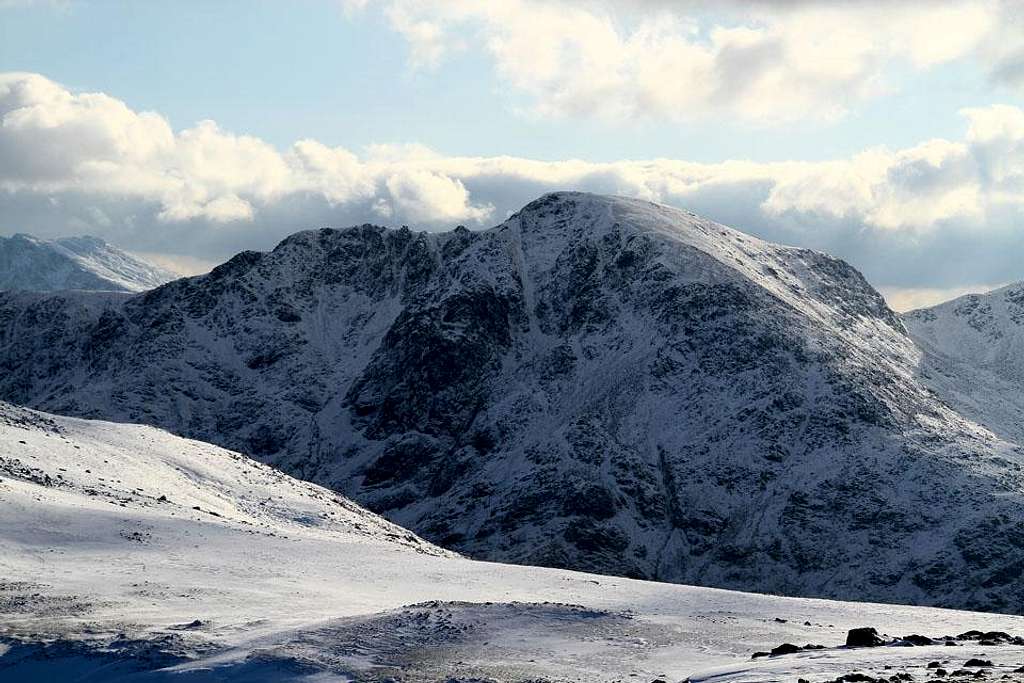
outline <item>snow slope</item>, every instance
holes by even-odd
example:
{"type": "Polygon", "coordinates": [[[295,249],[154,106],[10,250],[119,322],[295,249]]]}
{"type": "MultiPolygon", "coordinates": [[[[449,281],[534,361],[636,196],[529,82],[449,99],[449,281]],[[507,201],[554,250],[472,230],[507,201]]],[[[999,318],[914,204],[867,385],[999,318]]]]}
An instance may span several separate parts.
{"type": "Polygon", "coordinates": [[[839,648],[848,629],[870,625],[890,634],[958,634],[969,629],[1024,632],[1024,618],[943,610],[774,597],[537,568],[470,561],[437,548],[318,487],[293,480],[237,454],[150,428],[57,417],[0,404],[0,681],[386,681],[619,681],[623,680],[762,681],[830,678],[855,671],[875,675],[906,671],[924,680],[927,661],[951,661],[951,670],[973,655],[994,661],[993,679],[1024,663],[1023,648],[1010,646],[839,648]],[[751,654],[786,642],[821,644],[829,649],[751,661],[751,654]]]}
{"type": "Polygon", "coordinates": [[[89,290],[139,292],[155,287],[175,279],[179,276],[110,245],[98,238],[89,236],[59,238],[55,240],[45,240],[24,234],[17,234],[10,237],[0,237],[0,290],[50,291],[76,289],[89,290]]]}
{"type": "Polygon", "coordinates": [[[984,294],[970,294],[937,306],[906,313],[904,319],[910,333],[926,355],[922,378],[949,403],[997,433],[1018,443],[1024,442],[1024,283],[1018,283],[984,294]]]}
{"type": "Polygon", "coordinates": [[[1017,435],[986,428],[939,397],[922,378],[924,355],[877,292],[848,264],[818,252],[773,245],[680,210],[633,199],[559,192],[540,198],[494,229],[430,234],[368,226],[296,233],[268,253],[244,252],[205,276],[183,279],[133,297],[0,295],[0,398],[63,414],[147,423],[234,449],[340,492],[435,543],[481,558],[764,592],[1024,612],[1024,474],[1017,435]]]}

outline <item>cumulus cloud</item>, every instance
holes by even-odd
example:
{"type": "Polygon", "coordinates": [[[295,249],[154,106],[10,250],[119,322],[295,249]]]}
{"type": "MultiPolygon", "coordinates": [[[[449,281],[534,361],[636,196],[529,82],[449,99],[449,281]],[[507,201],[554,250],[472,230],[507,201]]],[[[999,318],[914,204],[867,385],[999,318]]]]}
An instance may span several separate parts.
{"type": "MultiPolygon", "coordinates": [[[[101,93],[73,93],[38,74],[10,73],[0,76],[0,188],[10,192],[119,194],[159,203],[158,218],[169,223],[199,218],[214,223],[252,220],[256,204],[270,204],[287,195],[312,192],[334,205],[372,198],[380,187],[389,195],[385,199],[414,221],[432,222],[458,220],[479,221],[489,217],[490,207],[473,205],[461,181],[432,171],[391,169],[384,158],[363,162],[347,149],[331,148],[313,140],[301,140],[283,153],[258,138],[223,131],[214,121],[203,121],[176,134],[163,117],[156,113],[132,111],[125,103],[101,93]]],[[[391,152],[413,160],[423,158],[423,149],[406,147],[391,152]]]]}
{"type": "Polygon", "coordinates": [[[226,131],[209,120],[176,132],[159,113],[134,111],[122,101],[101,93],[75,93],[36,74],[0,74],[0,230],[43,234],[94,232],[132,249],[178,259],[218,260],[245,248],[267,248],[292,231],[326,225],[342,226],[370,221],[428,229],[446,229],[461,223],[477,228],[496,223],[545,191],[571,189],[628,195],[679,205],[771,240],[826,250],[847,259],[862,269],[875,284],[920,300],[922,291],[940,291],[1022,279],[1024,199],[1024,111],[1010,105],[964,109],[965,134],[959,140],[927,140],[906,149],[877,148],[832,161],[760,163],[737,161],[710,164],[664,159],[596,163],[576,160],[542,161],[512,157],[446,157],[420,145],[377,145],[360,153],[305,139],[282,151],[259,139],[226,131]]]}
{"type": "MultiPolygon", "coordinates": [[[[486,52],[503,81],[525,98],[528,111],[537,116],[595,116],[614,120],[656,118],[680,121],[720,116],[761,123],[838,118],[858,103],[893,89],[892,73],[900,67],[923,69],[985,51],[1014,9],[989,0],[951,0],[943,3],[792,1],[788,2],[716,3],[614,0],[362,0],[348,2],[349,10],[378,6],[392,27],[408,42],[414,66],[434,68],[452,53],[471,47],[486,52]]],[[[1011,79],[1021,70],[1013,54],[988,54],[1011,79]]]]}
{"type": "Polygon", "coordinates": [[[468,192],[462,182],[445,174],[425,169],[401,169],[389,175],[384,183],[392,203],[388,205],[378,203],[374,205],[388,217],[395,213],[393,207],[397,206],[401,215],[416,216],[425,216],[431,219],[450,222],[464,220],[479,222],[489,217],[493,211],[493,206],[471,206],[468,192]]]}

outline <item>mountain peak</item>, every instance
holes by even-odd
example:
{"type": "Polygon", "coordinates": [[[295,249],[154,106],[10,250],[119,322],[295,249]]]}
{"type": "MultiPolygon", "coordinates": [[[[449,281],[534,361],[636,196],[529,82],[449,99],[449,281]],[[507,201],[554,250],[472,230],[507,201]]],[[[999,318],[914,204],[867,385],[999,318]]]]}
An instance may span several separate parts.
{"type": "Polygon", "coordinates": [[[981,552],[998,552],[1008,567],[1024,560],[1010,525],[989,529],[991,519],[1024,520],[1024,506],[993,482],[1019,482],[1011,444],[948,407],[921,382],[921,353],[882,298],[848,263],[813,251],[775,245],[677,209],[639,200],[575,193],[556,193],[537,199],[494,229],[427,233],[369,225],[298,232],[267,253],[242,253],[207,276],[183,279],[147,294],[85,306],[79,298],[0,297],[0,397],[50,411],[152,424],[225,446],[336,490],[434,541],[483,558],[756,590],[1000,609],[1024,597],[1011,571],[992,578],[970,563],[981,552]]]}
{"type": "Polygon", "coordinates": [[[0,289],[47,291],[72,289],[133,292],[147,290],[174,279],[177,275],[121,250],[94,236],[76,236],[45,240],[26,233],[18,233],[8,238],[0,237],[0,289]]]}

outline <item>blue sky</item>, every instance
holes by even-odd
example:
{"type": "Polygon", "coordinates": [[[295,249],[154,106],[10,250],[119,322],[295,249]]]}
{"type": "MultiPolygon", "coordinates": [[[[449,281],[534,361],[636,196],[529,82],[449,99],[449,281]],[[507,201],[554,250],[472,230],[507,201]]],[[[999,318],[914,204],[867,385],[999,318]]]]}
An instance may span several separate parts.
{"type": "Polygon", "coordinates": [[[797,121],[779,126],[749,126],[720,121],[698,122],[549,120],[516,113],[516,97],[503,89],[487,59],[476,52],[462,53],[433,70],[410,66],[408,45],[390,28],[379,11],[347,12],[338,0],[175,2],[92,2],[18,4],[5,10],[0,29],[0,70],[39,72],[73,89],[111,93],[137,109],[159,111],[178,129],[212,118],[229,130],[256,135],[282,148],[303,137],[356,149],[379,143],[421,143],[448,155],[512,155],[551,160],[574,157],[593,161],[664,157],[710,162],[732,159],[771,161],[791,159],[816,160],[846,156],[877,144],[903,148],[932,137],[955,138],[963,132],[959,109],[993,101],[1021,103],[1013,89],[992,86],[978,62],[962,61],[919,72],[894,67],[895,95],[873,100],[835,123],[797,121]]]}
{"type": "Polygon", "coordinates": [[[851,261],[895,298],[938,297],[1024,278],[1005,254],[1021,247],[1017,193],[1016,113],[1024,106],[1018,73],[1021,37],[1011,1],[846,3],[811,0],[784,4],[593,0],[353,0],[154,2],[0,0],[0,72],[45,79],[28,88],[12,74],[0,116],[31,112],[36,122],[0,140],[0,232],[95,233],[193,270],[242,248],[267,248],[288,232],[315,224],[376,220],[440,230],[461,222],[484,228],[546,189],[589,189],[633,194],[690,207],[764,237],[829,250],[851,261]],[[993,246],[979,249],[968,266],[938,262],[980,239],[993,246]],[[126,135],[154,144],[147,157],[120,146],[126,135]],[[56,154],[68,155],[40,176],[33,169],[56,154]],[[985,163],[993,162],[1008,176],[994,180],[985,163]],[[60,108],[63,129],[44,122],[60,108]],[[575,158],[591,164],[570,169],[563,163],[575,158]],[[656,158],[670,163],[636,167],[656,158]]]}

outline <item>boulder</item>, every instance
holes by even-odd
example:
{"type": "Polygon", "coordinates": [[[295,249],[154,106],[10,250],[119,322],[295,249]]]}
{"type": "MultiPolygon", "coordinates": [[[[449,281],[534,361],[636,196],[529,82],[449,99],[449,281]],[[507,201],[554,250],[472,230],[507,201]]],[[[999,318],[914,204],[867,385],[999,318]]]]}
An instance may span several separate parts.
{"type": "Polygon", "coordinates": [[[900,640],[902,644],[914,646],[925,646],[934,645],[936,641],[929,637],[916,634],[912,634],[902,637],[900,640]]]}
{"type": "Polygon", "coordinates": [[[872,627],[863,627],[849,630],[846,643],[846,647],[877,647],[886,643],[879,635],[876,629],[872,627]]]}

